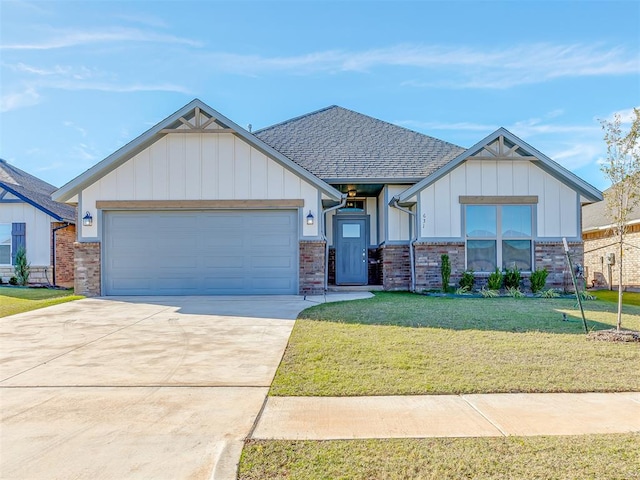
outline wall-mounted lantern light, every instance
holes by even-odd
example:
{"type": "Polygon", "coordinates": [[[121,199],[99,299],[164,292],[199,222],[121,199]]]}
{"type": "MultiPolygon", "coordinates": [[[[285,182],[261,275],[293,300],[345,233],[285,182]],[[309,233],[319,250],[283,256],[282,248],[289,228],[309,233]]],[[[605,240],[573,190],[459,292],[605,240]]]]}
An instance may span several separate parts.
{"type": "Polygon", "coordinates": [[[313,225],[314,223],[314,217],[310,210],[309,213],[306,217],[306,221],[307,225],[313,225]]]}
{"type": "Polygon", "coordinates": [[[349,189],[348,192],[348,197],[352,197],[350,198],[356,197],[357,192],[356,189],[349,189]]]}
{"type": "Polygon", "coordinates": [[[82,220],[83,227],[84,226],[92,226],[93,219],[88,210],[82,220]]]}

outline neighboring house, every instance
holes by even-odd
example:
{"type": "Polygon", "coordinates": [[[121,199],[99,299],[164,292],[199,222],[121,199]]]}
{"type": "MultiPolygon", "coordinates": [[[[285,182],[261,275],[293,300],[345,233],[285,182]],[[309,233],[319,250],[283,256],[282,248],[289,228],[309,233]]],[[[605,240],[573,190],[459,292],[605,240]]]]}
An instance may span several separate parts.
{"type": "Polygon", "coordinates": [[[14,274],[15,255],[21,246],[25,247],[28,261],[31,265],[29,282],[34,283],[65,285],[72,285],[74,272],[73,259],[73,244],[75,240],[75,207],[51,200],[51,193],[55,191],[55,187],[35,177],[0,159],[0,276],[5,284],[14,274]]]}
{"type": "Polygon", "coordinates": [[[208,294],[319,294],[328,285],[381,285],[387,290],[436,288],[440,286],[440,254],[450,254],[454,281],[468,268],[485,277],[497,267],[516,265],[526,273],[535,268],[548,268],[550,286],[565,287],[568,277],[561,241],[566,237],[578,262],[582,263],[581,204],[602,200],[602,193],[502,128],[468,150],[346,109],[334,106],[251,133],[196,99],[55,192],[54,199],[77,205],[81,216],[91,217],[91,224],[79,226],[76,248],[76,290],[85,295],[208,294]]]}
{"type": "MultiPolygon", "coordinates": [[[[610,288],[617,288],[618,282],[620,261],[617,240],[612,228],[612,222],[608,213],[606,200],[589,205],[582,208],[583,218],[582,232],[585,252],[584,257],[585,276],[588,286],[610,288]]],[[[640,206],[636,206],[632,211],[628,220],[628,229],[625,235],[625,242],[623,266],[623,285],[627,288],[640,289],[640,206]]]]}

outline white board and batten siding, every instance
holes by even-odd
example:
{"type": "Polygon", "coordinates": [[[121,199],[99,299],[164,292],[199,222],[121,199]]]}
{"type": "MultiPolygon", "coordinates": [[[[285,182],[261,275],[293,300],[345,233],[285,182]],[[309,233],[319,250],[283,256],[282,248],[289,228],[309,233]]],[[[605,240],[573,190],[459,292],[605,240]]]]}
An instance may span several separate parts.
{"type": "Polygon", "coordinates": [[[389,185],[385,187],[387,189],[387,203],[385,206],[388,212],[387,219],[388,220],[386,236],[388,242],[406,242],[410,240],[411,225],[412,221],[410,215],[396,208],[389,206],[388,203],[394,196],[398,196],[407,189],[407,185],[389,185]]]}
{"type": "MultiPolygon", "coordinates": [[[[56,220],[55,219],[29,204],[25,202],[19,203],[6,203],[0,204],[0,224],[25,223],[26,237],[26,245],[27,259],[33,267],[40,266],[49,266],[51,258],[50,244],[51,234],[51,222],[56,220]]],[[[6,199],[12,198],[7,195],[6,199]]]]}
{"type": "Polygon", "coordinates": [[[304,199],[304,211],[300,219],[302,237],[318,237],[318,221],[308,226],[304,220],[309,211],[318,219],[319,192],[317,188],[290,171],[238,137],[231,134],[175,134],[169,133],[82,191],[79,212],[89,211],[94,217],[93,226],[81,228],[81,238],[98,238],[96,201],[177,200],[257,200],[304,199]]]}
{"type": "Polygon", "coordinates": [[[425,238],[462,238],[462,207],[459,202],[459,196],[538,196],[538,203],[534,210],[538,238],[558,238],[562,237],[575,238],[580,236],[579,215],[579,198],[575,191],[531,162],[522,161],[473,160],[464,163],[439,179],[419,193],[420,217],[420,237],[425,238]]]}

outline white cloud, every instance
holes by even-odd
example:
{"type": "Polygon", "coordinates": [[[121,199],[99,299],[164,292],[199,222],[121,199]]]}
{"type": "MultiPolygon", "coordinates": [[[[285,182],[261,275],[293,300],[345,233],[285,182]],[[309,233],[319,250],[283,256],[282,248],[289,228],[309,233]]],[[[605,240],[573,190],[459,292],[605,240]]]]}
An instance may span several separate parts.
{"type": "Polygon", "coordinates": [[[272,71],[305,74],[321,72],[367,72],[380,67],[394,66],[430,71],[443,70],[448,73],[447,80],[407,80],[401,85],[417,87],[470,88],[507,88],[518,85],[543,82],[562,77],[571,77],[632,74],[640,72],[640,60],[636,52],[630,52],[620,47],[607,47],[601,44],[583,44],[561,45],[538,43],[491,50],[468,47],[433,46],[406,44],[362,51],[331,50],[286,57],[265,57],[260,55],[213,52],[203,55],[207,62],[220,70],[249,75],[272,71]]]}
{"type": "Polygon", "coordinates": [[[122,93],[143,92],[152,92],[156,91],[167,92],[173,92],[187,94],[191,94],[190,90],[182,86],[169,83],[140,83],[122,84],[102,82],[78,81],[70,81],[65,81],[51,82],[46,85],[48,88],[77,91],[78,90],[92,90],[106,92],[122,93]]]}
{"type": "Polygon", "coordinates": [[[61,31],[55,34],[50,38],[42,41],[19,43],[6,44],[0,45],[0,49],[9,50],[48,50],[100,43],[130,42],[163,43],[178,44],[196,47],[202,46],[202,43],[198,41],[166,34],[160,34],[133,28],[124,28],[119,27],[102,30],[80,31],[75,30],[71,31],[61,31]]]}
{"type": "MultiPolygon", "coordinates": [[[[607,121],[612,122],[617,114],[619,117],[622,124],[631,124],[635,118],[634,108],[633,107],[626,109],[620,110],[612,113],[607,117],[607,121]]],[[[636,108],[640,108],[640,104],[639,106],[635,107],[636,108]]]]}
{"type": "Polygon", "coordinates": [[[40,102],[41,96],[35,89],[30,87],[23,91],[4,95],[0,99],[0,112],[6,112],[22,108],[36,105],[40,102]]]}

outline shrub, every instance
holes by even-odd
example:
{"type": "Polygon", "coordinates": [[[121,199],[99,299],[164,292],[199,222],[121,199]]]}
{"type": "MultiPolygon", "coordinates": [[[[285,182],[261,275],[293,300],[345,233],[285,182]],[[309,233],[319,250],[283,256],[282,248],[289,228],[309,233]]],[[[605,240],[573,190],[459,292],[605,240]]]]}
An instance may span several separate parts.
{"type": "Polygon", "coordinates": [[[514,288],[519,289],[521,281],[521,275],[519,270],[515,266],[511,269],[506,269],[504,277],[504,285],[506,289],[514,288]]]}
{"type": "Polygon", "coordinates": [[[499,292],[497,290],[491,289],[487,289],[483,288],[480,290],[480,294],[485,298],[494,298],[499,296],[499,292]]]}
{"type": "Polygon", "coordinates": [[[442,254],[441,257],[441,268],[442,288],[443,292],[447,292],[449,287],[449,283],[451,272],[451,267],[448,254],[442,254]]]}
{"type": "Polygon", "coordinates": [[[30,265],[27,260],[26,253],[26,249],[22,246],[18,248],[16,253],[14,270],[16,279],[18,284],[25,287],[28,283],[30,272],[30,265]]]}
{"type": "Polygon", "coordinates": [[[18,280],[15,276],[11,276],[13,277],[10,277],[8,284],[9,282],[9,284],[14,286],[18,285],[18,280]]]}
{"type": "Polygon", "coordinates": [[[487,285],[489,290],[499,290],[502,286],[503,280],[503,276],[501,272],[500,272],[498,268],[496,268],[496,269],[493,273],[489,275],[488,280],[488,285],[487,285]]]}
{"type": "Polygon", "coordinates": [[[456,295],[464,295],[469,294],[469,290],[468,287],[464,286],[461,286],[455,291],[456,295]]]}
{"type": "Polygon", "coordinates": [[[463,272],[462,277],[459,282],[460,289],[461,288],[466,288],[468,292],[469,290],[470,292],[473,288],[474,282],[474,273],[471,271],[467,271],[463,272]]]}
{"type": "Polygon", "coordinates": [[[536,269],[531,275],[530,280],[532,293],[536,293],[543,290],[546,283],[546,280],[549,272],[545,269],[536,269]]]}
{"type": "Polygon", "coordinates": [[[522,298],[524,297],[524,293],[518,288],[514,287],[509,287],[507,290],[507,294],[512,297],[515,298],[522,298]]]}
{"type": "Polygon", "coordinates": [[[537,297],[538,296],[542,298],[556,298],[560,296],[560,294],[554,289],[553,288],[546,290],[542,290],[537,293],[537,297]]]}

